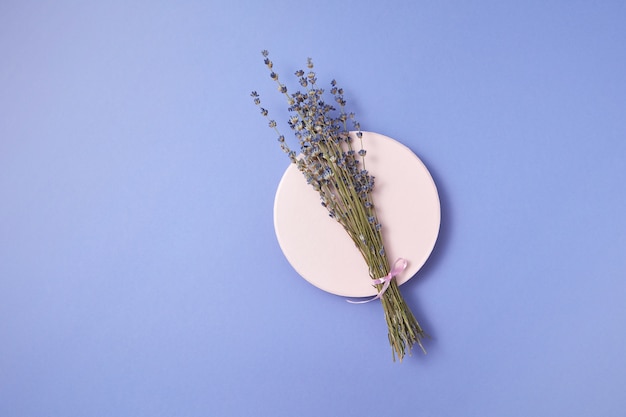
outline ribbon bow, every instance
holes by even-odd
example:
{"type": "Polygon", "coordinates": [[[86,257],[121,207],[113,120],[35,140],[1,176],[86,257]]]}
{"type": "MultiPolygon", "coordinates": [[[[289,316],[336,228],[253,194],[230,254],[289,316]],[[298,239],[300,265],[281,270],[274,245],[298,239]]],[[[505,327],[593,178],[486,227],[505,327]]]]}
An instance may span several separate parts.
{"type": "Polygon", "coordinates": [[[407,260],[402,258],[398,258],[390,271],[386,276],[379,278],[373,279],[373,284],[378,285],[383,284],[383,286],[380,290],[377,295],[370,299],[361,301],[345,300],[348,302],[354,304],[358,304],[367,303],[375,300],[381,298],[389,286],[392,279],[400,273],[406,268],[408,264],[407,260]]]}

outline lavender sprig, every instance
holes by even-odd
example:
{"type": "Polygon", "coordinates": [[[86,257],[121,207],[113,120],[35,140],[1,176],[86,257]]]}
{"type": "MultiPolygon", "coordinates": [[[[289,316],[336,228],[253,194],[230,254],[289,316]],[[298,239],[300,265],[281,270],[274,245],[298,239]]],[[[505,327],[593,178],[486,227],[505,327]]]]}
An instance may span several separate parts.
{"type": "MultiPolygon", "coordinates": [[[[361,128],[353,113],[345,113],[346,102],[343,91],[334,79],[331,83],[330,94],[338,107],[326,102],[325,90],[318,87],[313,61],[307,58],[307,71],[299,70],[294,73],[299,84],[304,89],[290,93],[275,71],[267,51],[263,51],[264,62],[279,91],[285,96],[290,114],[287,123],[299,144],[299,154],[289,147],[275,120],[270,118],[268,110],[262,107],[259,94],[254,90],[251,94],[262,115],[267,118],[269,127],[276,132],[281,148],[302,173],[307,182],[319,193],[321,204],[328,210],[329,216],[341,224],[359,250],[368,266],[370,277],[374,279],[386,276],[391,271],[384,247],[380,224],[372,197],[375,179],[365,168],[366,151],[363,147],[361,128]],[[358,151],[354,145],[348,127],[350,120],[359,143],[358,151]]],[[[396,281],[392,280],[389,287],[381,298],[389,331],[389,337],[394,360],[397,355],[401,361],[414,344],[418,344],[424,351],[421,340],[425,335],[400,293],[396,281]]]]}

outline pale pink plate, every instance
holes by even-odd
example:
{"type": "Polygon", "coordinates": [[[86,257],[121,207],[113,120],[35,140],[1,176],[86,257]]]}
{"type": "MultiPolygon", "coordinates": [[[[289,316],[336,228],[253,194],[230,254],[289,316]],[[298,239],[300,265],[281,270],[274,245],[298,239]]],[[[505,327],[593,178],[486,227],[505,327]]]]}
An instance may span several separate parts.
{"type": "MultiPolygon", "coordinates": [[[[274,225],[279,244],[288,261],[302,277],[320,289],[338,295],[352,297],[362,297],[376,295],[376,289],[372,286],[366,264],[356,247],[341,225],[329,217],[327,211],[320,203],[319,195],[305,180],[294,164],[290,164],[280,182],[275,196],[274,213],[274,225]]],[[[408,267],[396,278],[399,284],[406,282],[423,266],[433,249],[439,232],[440,220],[440,202],[434,181],[422,161],[407,147],[388,137],[373,132],[363,132],[363,148],[367,150],[365,167],[375,178],[374,201],[382,228],[386,251],[390,264],[400,257],[408,260],[408,267]]]]}

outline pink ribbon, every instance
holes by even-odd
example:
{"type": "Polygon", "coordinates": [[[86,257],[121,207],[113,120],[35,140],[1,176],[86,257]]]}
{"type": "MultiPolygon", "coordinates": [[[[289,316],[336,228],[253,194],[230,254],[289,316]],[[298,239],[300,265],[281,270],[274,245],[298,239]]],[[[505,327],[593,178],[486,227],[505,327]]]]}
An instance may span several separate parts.
{"type": "Polygon", "coordinates": [[[378,285],[383,284],[383,286],[380,290],[377,295],[370,299],[361,301],[345,300],[350,303],[357,304],[367,303],[375,300],[381,298],[389,286],[392,279],[400,273],[406,268],[408,264],[407,260],[402,258],[398,258],[394,264],[392,269],[386,276],[379,278],[373,279],[373,284],[378,285]]]}

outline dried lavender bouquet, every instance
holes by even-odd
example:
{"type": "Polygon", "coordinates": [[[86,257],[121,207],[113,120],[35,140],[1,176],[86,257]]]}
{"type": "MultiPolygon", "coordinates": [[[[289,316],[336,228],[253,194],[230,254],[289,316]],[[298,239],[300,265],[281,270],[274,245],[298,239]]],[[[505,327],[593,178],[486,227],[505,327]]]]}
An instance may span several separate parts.
{"type": "Polygon", "coordinates": [[[276,131],[281,148],[303,174],[306,180],[319,194],[322,204],[328,211],[330,216],[342,225],[362,255],[368,266],[372,284],[378,289],[378,295],[372,299],[381,299],[388,328],[388,335],[394,361],[397,356],[401,361],[416,343],[425,352],[421,340],[425,334],[402,297],[394,277],[406,266],[406,261],[399,259],[392,269],[385,253],[381,230],[372,196],[374,178],[365,168],[366,151],[362,146],[362,133],[353,113],[346,113],[343,91],[333,79],[330,92],[339,109],[324,101],[325,91],[317,86],[317,79],[311,58],[307,59],[307,71],[299,70],[294,73],[304,90],[290,93],[275,71],[267,51],[263,51],[264,62],[279,90],[286,98],[291,116],[288,123],[299,143],[299,154],[288,146],[275,121],[269,117],[268,110],[262,107],[259,95],[255,90],[251,94],[255,104],[260,107],[261,114],[269,120],[269,127],[276,131]],[[352,124],[360,143],[357,151],[348,130],[348,121],[352,124]]]}

